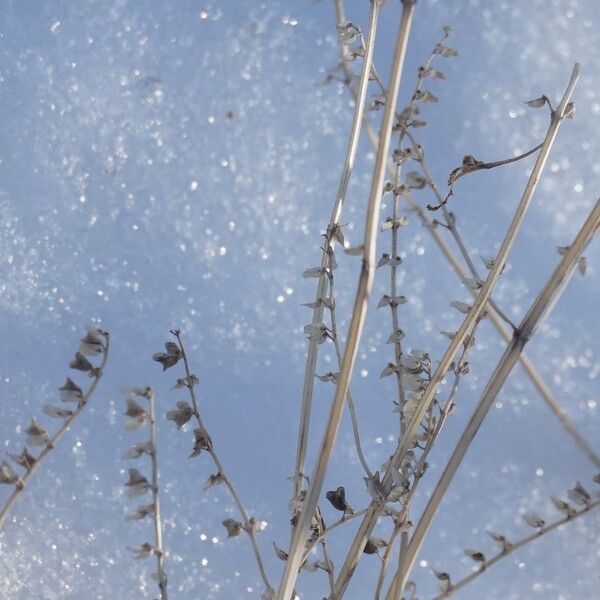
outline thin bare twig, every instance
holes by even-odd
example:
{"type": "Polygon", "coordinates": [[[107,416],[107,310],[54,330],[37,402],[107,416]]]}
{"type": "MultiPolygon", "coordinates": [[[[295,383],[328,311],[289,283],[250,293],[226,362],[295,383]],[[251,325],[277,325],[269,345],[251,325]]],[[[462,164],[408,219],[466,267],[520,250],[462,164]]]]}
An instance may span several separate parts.
{"type": "Polygon", "coordinates": [[[461,166],[453,170],[450,175],[448,181],[448,185],[450,189],[446,197],[436,205],[427,205],[428,210],[435,211],[446,205],[450,197],[454,195],[454,186],[457,180],[465,175],[481,170],[494,168],[515,162],[524,159],[542,148],[543,142],[526,152],[517,156],[506,159],[490,162],[479,161],[470,155],[465,156],[461,166]]]}

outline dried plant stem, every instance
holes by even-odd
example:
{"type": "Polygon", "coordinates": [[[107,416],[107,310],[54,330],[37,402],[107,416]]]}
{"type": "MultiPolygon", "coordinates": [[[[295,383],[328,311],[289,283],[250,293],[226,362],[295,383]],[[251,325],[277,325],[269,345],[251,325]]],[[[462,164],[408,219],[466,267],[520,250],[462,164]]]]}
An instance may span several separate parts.
{"type": "MultiPolygon", "coordinates": [[[[350,389],[348,389],[347,396],[348,405],[352,426],[354,439],[358,457],[365,472],[368,477],[372,477],[372,473],[369,467],[363,452],[361,442],[357,416],[355,407],[350,389]]],[[[335,307],[334,285],[333,276],[330,281],[330,313],[332,336],[339,368],[341,368],[342,362],[342,358],[339,340],[335,307]]]]}
{"type": "MultiPolygon", "coordinates": [[[[363,262],[338,383],[316,464],[293,536],[288,558],[277,596],[277,600],[289,600],[292,596],[303,550],[308,534],[334,444],[357,353],[365,318],[368,300],[374,277],[376,242],[381,199],[386,161],[392,131],[394,112],[414,7],[414,0],[404,0],[401,22],[395,49],[391,72],[389,96],[382,122],[379,146],[377,152],[369,197],[365,228],[363,262]]],[[[379,4],[379,0],[374,0],[372,6],[379,4]]]]}
{"type": "MultiPolygon", "coordinates": [[[[243,527],[250,539],[253,549],[257,565],[262,579],[267,589],[273,589],[266,574],[261,554],[257,542],[253,526],[254,521],[250,519],[236,489],[227,475],[225,470],[214,448],[214,445],[210,439],[208,451],[224,484],[227,488],[234,501],[243,520],[243,527]]],[[[171,332],[176,338],[181,352],[186,375],[186,386],[189,392],[196,420],[199,428],[208,433],[199,412],[191,373],[181,334],[179,330],[175,330],[171,332]]]]}
{"type": "MultiPolygon", "coordinates": [[[[421,517],[412,537],[407,555],[407,567],[406,574],[410,571],[440,504],[466,453],[480,426],[526,344],[545,319],[560,296],[570,277],[581,253],[600,223],[600,199],[585,222],[573,243],[567,251],[546,285],[539,294],[527,313],[493,373],[464,431],[459,440],[421,517]]],[[[406,577],[395,580],[400,592],[405,582],[406,577]]],[[[390,600],[399,596],[389,595],[390,600]]]]}
{"type": "MultiPolygon", "coordinates": [[[[380,0],[372,0],[369,21],[368,41],[363,61],[356,99],[355,110],[344,163],[339,181],[338,188],[327,231],[326,243],[322,256],[321,265],[322,271],[318,281],[316,296],[316,304],[313,312],[312,325],[319,326],[322,322],[324,309],[321,300],[325,297],[327,290],[327,277],[330,265],[330,255],[334,242],[333,235],[339,222],[357,152],[362,120],[364,116],[366,96],[375,43],[380,4],[380,0]]],[[[307,353],[303,386],[293,487],[293,498],[298,497],[303,487],[306,455],[308,445],[309,431],[318,347],[316,341],[310,340],[307,353]]],[[[337,20],[341,25],[345,20],[341,18],[337,20]]]]}
{"type": "Polygon", "coordinates": [[[104,337],[103,352],[103,357],[100,366],[95,370],[93,382],[80,400],[77,408],[70,417],[66,418],[63,425],[49,440],[43,450],[30,467],[27,472],[17,483],[13,492],[6,502],[0,513],[0,532],[2,529],[5,521],[10,511],[18,499],[25,488],[28,482],[40,466],[44,460],[64,435],[70,428],[73,423],[94,393],[103,375],[109,352],[110,338],[107,332],[100,333],[104,337]]]}
{"type": "Polygon", "coordinates": [[[379,575],[375,592],[374,600],[379,600],[391,558],[394,545],[399,533],[401,529],[399,525],[395,525],[391,535],[387,543],[386,549],[383,557],[379,575]]]}
{"type": "Polygon", "coordinates": [[[334,566],[329,554],[327,547],[327,543],[326,538],[322,538],[320,541],[322,548],[324,560],[327,570],[328,579],[331,595],[331,600],[337,600],[334,595],[334,585],[335,581],[334,574],[334,566]]]}
{"type": "Polygon", "coordinates": [[[161,595],[161,600],[168,600],[166,572],[164,568],[164,551],[162,537],[162,526],[158,482],[158,464],[156,434],[156,405],[155,395],[152,389],[148,389],[148,398],[150,410],[150,442],[151,450],[150,454],[152,465],[152,494],[154,509],[153,517],[155,530],[155,553],[157,560],[159,579],[158,583],[161,595]]]}
{"type": "MultiPolygon", "coordinates": [[[[392,473],[402,462],[412,444],[421,422],[433,401],[438,388],[450,365],[458,349],[464,342],[484,310],[506,262],[508,255],[521,226],[562,120],[563,114],[579,76],[579,64],[576,63],[561,102],[551,121],[545,139],[522,196],[489,274],[469,312],[438,365],[406,429],[405,434],[396,449],[382,482],[382,488],[384,492],[391,489],[392,473]]],[[[336,582],[336,594],[341,595],[346,588],[359,560],[364,547],[384,505],[380,502],[373,501],[366,516],[360,526],[336,582]]],[[[393,594],[391,598],[400,598],[401,588],[393,594]]]]}
{"type": "Polygon", "coordinates": [[[508,556],[516,550],[533,541],[538,539],[547,533],[561,526],[566,524],[600,506],[600,498],[590,503],[581,509],[559,520],[540,528],[533,533],[509,545],[492,557],[488,559],[479,566],[477,570],[452,585],[449,590],[434,597],[432,600],[441,600],[449,597],[455,592],[477,578],[485,572],[493,565],[503,558],[508,556]]]}

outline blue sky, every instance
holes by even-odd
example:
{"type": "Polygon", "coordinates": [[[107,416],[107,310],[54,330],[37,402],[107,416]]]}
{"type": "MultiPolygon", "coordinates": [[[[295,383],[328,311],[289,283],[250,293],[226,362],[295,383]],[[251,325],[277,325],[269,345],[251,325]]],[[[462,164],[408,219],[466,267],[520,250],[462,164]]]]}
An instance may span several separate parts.
{"type": "MultiPolygon", "coordinates": [[[[251,513],[270,524],[259,537],[271,579],[277,582],[282,564],[271,552],[271,543],[287,546],[288,511],[306,343],[302,330],[315,289],[300,273],[320,261],[320,237],[328,219],[351,122],[352,103],[342,83],[320,84],[338,59],[331,2],[169,2],[114,0],[103,2],[5,2],[0,9],[0,308],[3,324],[0,348],[0,440],[8,452],[20,451],[29,419],[55,398],[87,325],[97,323],[112,333],[113,352],[97,395],[21,498],[1,537],[0,587],[12,598],[153,598],[150,564],[133,561],[128,550],[150,536],[150,522],[124,523],[132,504],[122,493],[128,465],[120,456],[140,435],[124,432],[124,395],[131,385],[153,385],[163,414],[183,397],[171,389],[179,366],[162,374],[150,356],[162,349],[170,328],[181,327],[199,385],[199,401],[218,450],[251,513]]],[[[439,64],[447,79],[431,84],[440,101],[422,112],[429,125],[418,133],[440,184],[467,153],[492,161],[535,146],[546,132],[547,113],[526,108],[523,102],[545,93],[554,101],[561,96],[575,60],[583,66],[575,97],[577,116],[562,127],[540,187],[494,298],[515,321],[521,318],[559,259],[554,246],[569,244],[596,199],[600,175],[600,115],[597,5],[587,2],[444,2],[421,0],[416,9],[400,102],[405,102],[417,70],[439,38],[441,26],[451,25],[458,58],[439,64]]],[[[415,576],[423,597],[432,596],[436,585],[429,568],[449,570],[456,579],[472,567],[461,553],[465,547],[492,548],[484,531],[489,527],[515,537],[526,533],[518,512],[534,508],[551,518],[550,497],[594,476],[593,468],[565,436],[520,371],[515,371],[475,442],[420,557],[415,576]]],[[[211,469],[206,456],[187,461],[193,434],[159,421],[159,441],[168,571],[173,598],[259,598],[261,587],[246,538],[225,541],[221,520],[236,515],[224,489],[201,491],[211,469]]],[[[598,240],[587,251],[589,267],[585,278],[576,274],[552,316],[527,350],[570,415],[593,444],[598,432],[598,240]]],[[[502,562],[456,598],[592,598],[597,586],[600,520],[592,513],[502,562]]],[[[412,218],[401,239],[404,257],[401,291],[409,300],[402,313],[409,346],[429,349],[435,360],[445,350],[438,331],[459,326],[449,301],[468,297],[417,220],[412,218]]],[[[533,162],[523,161],[502,169],[473,175],[459,183],[451,205],[472,255],[495,254],[533,162]]],[[[393,385],[378,374],[389,360],[389,316],[371,306],[353,383],[368,460],[379,466],[394,448],[393,385]]],[[[415,503],[420,507],[503,348],[489,323],[481,328],[470,375],[463,381],[456,412],[431,459],[431,470],[415,503]]],[[[345,486],[353,507],[368,501],[346,420],[325,487],[345,486]]],[[[343,219],[351,244],[359,240],[373,162],[371,150],[363,140],[343,219]]],[[[377,68],[385,77],[399,16],[398,2],[387,2],[378,35],[377,68]]],[[[340,329],[347,330],[357,263],[342,257],[337,289],[340,329]]],[[[369,598],[378,557],[366,556],[348,597],[369,598]]],[[[308,574],[300,581],[304,599],[326,594],[324,575],[308,574]]],[[[325,416],[333,388],[319,383],[314,404],[317,424],[325,416]]],[[[347,1],[347,18],[366,28],[368,2],[347,1]]],[[[320,352],[320,371],[333,370],[334,350],[329,344],[320,352]]],[[[349,537],[341,528],[330,544],[337,557],[349,537]]],[[[374,298],[388,290],[385,274],[377,273],[374,298]]]]}

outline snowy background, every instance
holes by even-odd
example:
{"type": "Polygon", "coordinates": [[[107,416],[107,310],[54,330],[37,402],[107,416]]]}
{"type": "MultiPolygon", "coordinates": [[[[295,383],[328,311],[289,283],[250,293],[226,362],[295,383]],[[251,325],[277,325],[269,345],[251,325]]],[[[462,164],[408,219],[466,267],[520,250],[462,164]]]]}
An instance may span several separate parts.
{"type": "MultiPolygon", "coordinates": [[[[321,84],[338,59],[332,3],[226,0],[36,2],[7,0],[0,7],[0,310],[0,441],[6,451],[20,452],[31,416],[55,428],[42,414],[42,404],[55,401],[85,326],[97,323],[111,332],[113,348],[104,378],[92,402],[22,495],[0,537],[0,597],[14,600],[72,598],[154,598],[153,562],[133,561],[128,548],[151,538],[151,522],[124,523],[124,515],[136,505],[123,495],[127,464],[120,455],[144,434],[124,433],[124,395],[130,385],[153,385],[163,414],[184,396],[169,389],[182,373],[179,365],[163,374],[151,358],[168,338],[168,329],[180,326],[197,376],[202,411],[221,457],[251,513],[270,524],[259,538],[271,580],[277,583],[282,567],[270,544],[287,547],[290,494],[306,343],[302,329],[310,314],[299,304],[314,300],[314,281],[301,279],[302,271],[320,261],[320,236],[328,220],[351,121],[352,102],[342,83],[321,84]]],[[[582,1],[460,2],[420,1],[416,9],[400,103],[406,102],[419,65],[427,58],[445,24],[455,28],[450,42],[460,56],[437,64],[448,80],[429,85],[440,101],[422,112],[429,125],[418,132],[440,184],[467,153],[485,161],[506,158],[538,144],[546,130],[547,112],[525,108],[524,101],[544,94],[557,101],[577,60],[583,72],[574,96],[578,115],[561,129],[541,185],[494,298],[518,322],[560,258],[554,246],[569,244],[597,197],[600,182],[599,5],[582,1]]],[[[463,548],[493,549],[487,527],[515,538],[529,533],[519,514],[533,508],[551,521],[550,495],[561,495],[579,479],[590,489],[594,469],[566,436],[517,367],[473,445],[414,570],[420,598],[432,597],[438,584],[429,569],[448,570],[456,580],[473,567],[463,548]]],[[[237,516],[224,489],[201,490],[212,468],[206,455],[187,461],[193,436],[159,420],[162,501],[171,598],[259,598],[262,589],[246,536],[227,541],[221,520],[237,516]]],[[[598,356],[599,240],[588,248],[589,273],[575,276],[553,314],[527,350],[569,414],[598,452],[598,356]]],[[[600,515],[592,513],[514,554],[457,594],[457,598],[597,599],[600,515]]],[[[440,330],[457,328],[460,318],[448,302],[469,298],[416,218],[401,236],[404,261],[400,290],[410,301],[401,311],[408,346],[427,348],[438,359],[445,346],[440,330]]],[[[371,308],[353,384],[368,459],[374,469],[392,452],[396,431],[393,382],[378,375],[391,358],[389,313],[371,308]]],[[[473,255],[494,255],[532,164],[531,160],[460,180],[452,203],[460,229],[473,255]]],[[[503,348],[489,322],[481,328],[470,374],[463,380],[456,411],[430,461],[432,467],[415,503],[421,506],[503,348]]],[[[350,503],[357,508],[369,501],[345,420],[325,488],[345,485],[350,503]]],[[[350,243],[358,243],[374,156],[364,142],[343,219],[350,243]]],[[[378,35],[377,68],[386,78],[399,16],[399,2],[387,1],[378,35]]],[[[338,287],[340,330],[346,332],[358,261],[342,259],[338,287]]],[[[378,557],[364,556],[347,597],[369,598],[378,570],[378,557]]],[[[303,575],[299,587],[304,599],[320,598],[328,589],[323,573],[303,575]]],[[[314,413],[319,421],[326,414],[333,387],[317,382],[314,413]]],[[[347,1],[347,18],[366,28],[368,1],[347,1]]],[[[353,528],[348,524],[331,537],[335,564],[353,528]]],[[[335,370],[332,345],[322,349],[318,372],[335,370]]],[[[374,298],[388,291],[388,272],[378,272],[374,298]]],[[[338,518],[330,506],[323,506],[326,521],[338,518]]],[[[386,252],[390,237],[380,237],[380,251],[386,252]]]]}

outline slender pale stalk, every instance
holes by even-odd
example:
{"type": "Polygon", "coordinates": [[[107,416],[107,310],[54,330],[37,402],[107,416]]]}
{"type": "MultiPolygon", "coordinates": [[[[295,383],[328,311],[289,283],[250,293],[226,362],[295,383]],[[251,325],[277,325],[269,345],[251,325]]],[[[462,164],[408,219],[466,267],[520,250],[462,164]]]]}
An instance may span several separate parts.
{"type": "Polygon", "coordinates": [[[374,597],[374,600],[380,600],[380,596],[388,569],[394,545],[400,531],[400,527],[396,525],[393,530],[391,535],[387,543],[386,549],[383,557],[374,597]]]}
{"type": "Polygon", "coordinates": [[[334,595],[334,585],[335,581],[334,574],[334,566],[329,554],[327,547],[327,542],[325,538],[322,538],[320,542],[322,548],[324,560],[327,570],[328,580],[330,588],[331,596],[331,600],[337,600],[334,595]]]}
{"type": "Polygon", "coordinates": [[[449,597],[455,592],[474,580],[480,576],[501,559],[511,554],[516,550],[533,541],[538,539],[547,533],[561,526],[566,524],[600,506],[600,498],[590,503],[581,509],[572,514],[539,529],[535,532],[510,545],[493,556],[480,565],[476,571],[453,584],[449,590],[434,597],[432,600],[441,600],[449,597]]]}
{"type": "MultiPolygon", "coordinates": [[[[522,354],[519,360],[527,376],[551,411],[582,451],[596,467],[600,467],[600,458],[593,450],[589,444],[578,431],[576,426],[553,395],[549,387],[526,354],[522,354]]],[[[462,280],[467,274],[437,229],[433,228],[433,222],[426,211],[417,202],[411,194],[405,197],[411,209],[415,212],[451,267],[462,280]]],[[[511,321],[502,313],[497,310],[494,302],[491,298],[488,304],[488,314],[494,326],[503,338],[509,343],[512,335],[512,330],[506,327],[501,320],[511,321]]],[[[451,232],[467,265],[474,276],[474,272],[470,268],[473,264],[455,227],[451,232]]],[[[366,119],[363,125],[366,130],[368,138],[375,149],[378,145],[378,136],[366,119]]],[[[351,79],[351,72],[347,64],[344,60],[344,48],[343,44],[341,48],[342,58],[342,67],[344,71],[346,85],[351,79]]],[[[344,11],[343,0],[335,0],[336,12],[339,20],[343,20],[344,11]]],[[[389,177],[394,177],[395,167],[392,162],[388,159],[387,170],[389,177]]],[[[438,203],[444,201],[439,194],[438,203]]],[[[406,134],[411,137],[410,131],[406,134]]]]}
{"type": "Polygon", "coordinates": [[[94,376],[94,380],[79,402],[78,407],[68,419],[66,419],[63,425],[48,442],[44,449],[29,468],[27,472],[17,483],[15,489],[0,512],[0,532],[10,511],[23,491],[28,482],[40,466],[43,461],[64,435],[81,412],[95,391],[99,382],[103,375],[108,356],[110,343],[110,338],[108,332],[101,333],[105,340],[103,347],[103,357],[101,363],[94,376]]]}
{"type": "MultiPolygon", "coordinates": [[[[392,473],[401,463],[414,441],[415,436],[422,420],[434,399],[440,385],[458,349],[464,342],[484,310],[506,262],[508,255],[521,226],[561,123],[566,106],[569,101],[579,76],[579,64],[575,63],[571,77],[558,109],[554,113],[541,149],[513,218],[486,280],[469,312],[440,361],[406,429],[405,434],[396,449],[382,482],[383,493],[390,492],[392,481],[392,473]]],[[[369,536],[372,531],[384,505],[380,502],[373,501],[366,516],[360,526],[336,582],[336,593],[341,596],[353,574],[369,536]]]]}
{"type": "MultiPolygon", "coordinates": [[[[259,571],[262,579],[267,589],[273,589],[266,574],[262,558],[253,527],[253,520],[250,519],[237,491],[230,479],[227,475],[221,462],[217,455],[211,439],[209,444],[210,448],[207,451],[210,455],[222,479],[234,501],[243,520],[243,527],[250,539],[259,571]]],[[[199,427],[209,435],[199,412],[194,387],[187,357],[179,330],[175,330],[171,332],[177,338],[183,361],[186,375],[187,387],[190,394],[195,417],[199,427]]]]}
{"type": "MultiPolygon", "coordinates": [[[[414,532],[408,549],[405,576],[400,580],[396,579],[392,588],[396,585],[400,593],[442,500],[468,449],[478,430],[526,344],[543,322],[560,296],[569,279],[584,248],[594,234],[600,223],[600,199],[585,222],[573,243],[567,251],[546,285],[540,292],[515,333],[512,342],[507,348],[486,386],[469,422],[460,438],[424,511],[414,532]]],[[[399,594],[389,594],[388,599],[398,598],[399,594]]]]}
{"type": "Polygon", "coordinates": [[[336,437],[347,392],[357,353],[365,318],[368,300],[374,277],[376,244],[381,198],[385,173],[386,160],[392,131],[394,112],[414,7],[414,0],[404,0],[401,21],[393,59],[389,92],[381,128],[380,141],[376,157],[368,203],[364,241],[364,256],[345,350],[338,382],[317,460],[298,522],[294,532],[286,566],[277,595],[277,600],[287,600],[291,598],[297,577],[303,550],[308,534],[336,437]]]}
{"type": "MultiPolygon", "coordinates": [[[[360,439],[360,435],[356,411],[350,389],[348,389],[347,398],[353,432],[354,439],[358,457],[365,472],[368,477],[372,477],[372,473],[365,458],[360,439]]],[[[331,302],[330,312],[332,336],[339,368],[341,368],[342,361],[342,357],[339,339],[335,307],[335,300],[333,282],[333,277],[330,282],[331,302]]]]}
{"type": "Polygon", "coordinates": [[[156,418],[155,395],[152,389],[148,389],[148,397],[150,412],[150,445],[152,449],[150,454],[152,465],[152,493],[154,509],[153,517],[155,529],[155,554],[157,559],[158,575],[158,583],[161,595],[161,600],[168,600],[166,572],[164,568],[164,551],[162,537],[162,528],[158,482],[158,464],[156,434],[156,418]]]}
{"type": "MultiPolygon", "coordinates": [[[[330,263],[330,252],[334,244],[333,233],[338,225],[342,209],[346,196],[351,174],[355,163],[362,121],[364,116],[366,97],[374,50],[379,12],[381,4],[380,0],[372,0],[370,12],[367,44],[360,76],[351,131],[337,192],[328,227],[326,240],[321,262],[322,273],[319,278],[316,294],[316,305],[313,312],[312,325],[319,326],[322,322],[324,309],[321,300],[325,296],[327,287],[327,273],[330,263]]],[[[293,487],[293,497],[297,498],[303,487],[305,463],[308,444],[310,420],[318,349],[318,344],[311,340],[308,347],[304,376],[293,487]]],[[[344,22],[343,14],[337,19],[340,24],[344,22]]]]}

